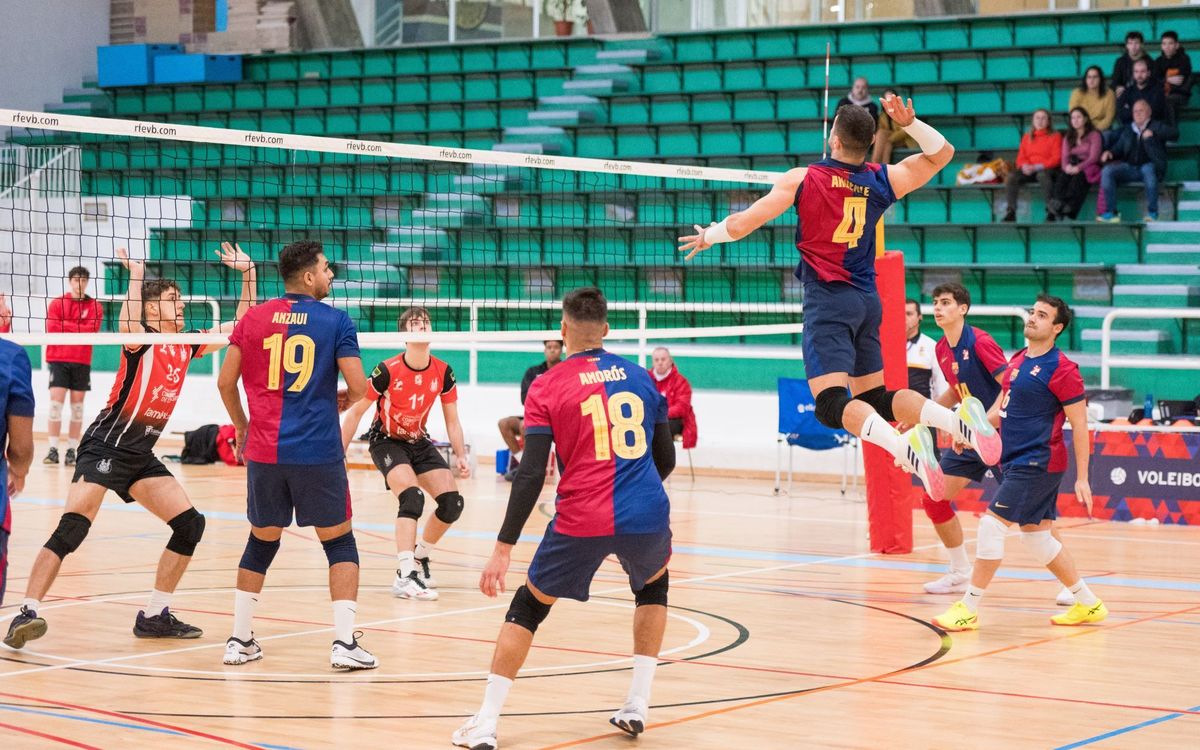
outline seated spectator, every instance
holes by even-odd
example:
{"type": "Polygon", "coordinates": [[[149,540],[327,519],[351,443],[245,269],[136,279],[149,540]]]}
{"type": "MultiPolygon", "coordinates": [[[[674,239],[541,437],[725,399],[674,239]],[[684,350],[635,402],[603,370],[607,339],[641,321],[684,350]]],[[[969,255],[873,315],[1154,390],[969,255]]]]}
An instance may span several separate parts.
{"type": "MultiPolygon", "coordinates": [[[[902,149],[911,149],[916,148],[916,142],[904,131],[884,112],[880,112],[877,120],[878,126],[874,144],[872,159],[874,163],[886,164],[890,162],[894,149],[898,147],[902,149]]],[[[884,97],[893,96],[899,96],[895,89],[885,89],[884,97]]]]}
{"type": "Polygon", "coordinates": [[[1144,48],[1144,35],[1138,31],[1131,31],[1126,34],[1124,46],[1126,51],[1115,61],[1110,83],[1115,92],[1115,95],[1119,98],[1126,88],[1132,85],[1133,77],[1133,64],[1138,60],[1150,60],[1144,48]]]}
{"type": "Polygon", "coordinates": [[[1100,156],[1104,166],[1101,173],[1101,183],[1106,211],[1097,217],[1100,221],[1119,222],[1121,217],[1115,212],[1117,185],[1133,182],[1143,182],[1146,190],[1147,221],[1158,220],[1158,184],[1165,176],[1167,165],[1167,152],[1166,143],[1178,137],[1178,130],[1170,124],[1154,121],[1149,103],[1140,99],[1133,106],[1133,122],[1120,130],[1113,145],[1100,156]]]}
{"type": "Polygon", "coordinates": [[[1044,201],[1050,198],[1053,181],[1061,161],[1062,135],[1052,130],[1050,113],[1044,109],[1037,109],[1032,116],[1032,128],[1021,140],[1016,160],[1016,169],[1010,172],[1006,180],[1006,211],[1003,222],[1015,222],[1016,212],[1019,188],[1022,184],[1037,181],[1042,187],[1044,201]]]}
{"type": "Polygon", "coordinates": [[[1083,203],[1092,185],[1099,183],[1101,171],[1100,157],[1103,150],[1103,140],[1099,131],[1093,126],[1085,109],[1081,107],[1074,107],[1070,112],[1070,128],[1063,138],[1060,169],[1055,179],[1051,197],[1046,204],[1046,221],[1053,221],[1077,218],[1083,203]]]}
{"type": "MultiPolygon", "coordinates": [[[[523,415],[505,417],[499,420],[498,427],[503,440],[510,453],[509,465],[504,475],[505,479],[510,482],[514,479],[521,455],[521,447],[523,439],[523,415]]],[[[535,380],[561,361],[563,346],[562,340],[545,340],[544,345],[544,361],[527,369],[520,385],[520,400],[524,405],[530,387],[535,380]]]]}
{"type": "Polygon", "coordinates": [[[1110,127],[1116,116],[1116,94],[1106,85],[1101,68],[1093,65],[1087,69],[1079,87],[1073,90],[1070,96],[1068,110],[1083,108],[1086,112],[1093,127],[1099,130],[1105,130],[1110,127]]]}
{"type": "Polygon", "coordinates": [[[669,425],[673,436],[682,436],[682,448],[689,449],[696,447],[698,433],[696,420],[692,404],[692,390],[689,382],[678,370],[667,348],[659,347],[652,352],[652,366],[649,371],[655,381],[657,390],[667,399],[669,425]]]}
{"type": "Polygon", "coordinates": [[[1162,33],[1160,42],[1162,55],[1154,61],[1153,70],[1154,77],[1164,85],[1164,91],[1171,122],[1178,123],[1177,111],[1186,106],[1190,97],[1192,82],[1192,68],[1189,56],[1179,43],[1177,32],[1166,31],[1162,33]]]}
{"type": "Polygon", "coordinates": [[[852,104],[866,109],[873,119],[877,119],[879,114],[879,106],[870,93],[867,79],[860,76],[855,79],[849,92],[839,100],[834,111],[844,105],[852,104]]]}
{"type": "Polygon", "coordinates": [[[1133,83],[1117,97],[1117,120],[1120,125],[1128,125],[1133,121],[1132,108],[1137,101],[1146,101],[1150,105],[1153,119],[1159,121],[1170,121],[1162,84],[1154,79],[1151,69],[1151,63],[1147,57],[1136,61],[1133,65],[1133,83]]]}

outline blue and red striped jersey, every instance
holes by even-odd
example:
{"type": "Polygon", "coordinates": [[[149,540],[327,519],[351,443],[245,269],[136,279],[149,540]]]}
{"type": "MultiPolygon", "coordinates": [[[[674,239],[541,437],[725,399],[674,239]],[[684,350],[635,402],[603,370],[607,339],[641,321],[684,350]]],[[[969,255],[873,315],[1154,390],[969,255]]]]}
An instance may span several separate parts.
{"type": "Polygon", "coordinates": [[[935,346],[935,354],[941,370],[948,384],[959,393],[960,400],[970,396],[978,398],[986,409],[990,408],[1002,389],[996,378],[1003,373],[1007,365],[1007,361],[1001,348],[987,332],[974,326],[964,325],[957,345],[951,346],[944,335],[935,346]]]}
{"type": "Polygon", "coordinates": [[[811,165],[796,195],[794,204],[798,219],[794,242],[802,257],[794,275],[802,281],[845,282],[865,291],[875,292],[875,257],[876,227],[882,215],[896,200],[888,178],[886,165],[870,163],[851,165],[829,158],[811,165]]]}
{"type": "Polygon", "coordinates": [[[525,404],[525,434],[551,434],[562,470],[556,502],[555,529],[563,535],[582,537],[660,532],[669,529],[669,502],[650,450],[656,424],[667,423],[667,402],[658,392],[645,368],[600,348],[571,355],[532,383],[525,404]]]}
{"type": "Polygon", "coordinates": [[[1020,350],[1010,361],[1002,383],[1005,393],[1001,408],[1003,448],[1001,462],[1004,466],[1015,465],[1045,466],[1048,472],[1064,472],[1068,464],[1062,429],[1065,418],[1063,407],[1085,399],[1084,384],[1078,366],[1055,346],[1046,353],[1037,357],[1027,357],[1027,349],[1020,350]]]}
{"type": "Polygon", "coordinates": [[[347,314],[307,295],[290,293],[251,308],[234,329],[229,342],[241,349],[243,386],[247,396],[250,420],[244,458],[261,463],[284,464],[324,464],[344,459],[337,408],[338,358],[360,356],[356,330],[347,314]]]}

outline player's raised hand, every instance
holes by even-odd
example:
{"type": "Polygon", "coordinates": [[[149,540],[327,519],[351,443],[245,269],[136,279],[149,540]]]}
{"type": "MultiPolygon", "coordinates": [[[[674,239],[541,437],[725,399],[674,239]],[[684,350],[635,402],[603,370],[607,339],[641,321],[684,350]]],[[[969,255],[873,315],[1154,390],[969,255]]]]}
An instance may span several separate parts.
{"type": "Polygon", "coordinates": [[[1086,478],[1080,478],[1076,480],[1074,488],[1076,497],[1078,501],[1085,505],[1090,520],[1093,516],[1093,497],[1090,485],[1086,478]]]}
{"type": "Polygon", "coordinates": [[[130,271],[131,278],[144,278],[144,263],[131,258],[126,248],[122,247],[118,247],[115,251],[115,255],[125,268],[130,271]]]}
{"type": "Polygon", "coordinates": [[[510,562],[510,555],[512,546],[497,541],[493,552],[481,574],[479,586],[481,592],[490,598],[495,598],[497,594],[505,592],[505,578],[510,562]]]}
{"type": "Polygon", "coordinates": [[[900,127],[905,127],[911,124],[916,118],[916,114],[913,108],[911,97],[908,99],[906,105],[903,97],[889,95],[880,99],[880,102],[887,115],[900,127]]]}
{"type": "Polygon", "coordinates": [[[215,251],[223,264],[232,269],[243,273],[250,270],[254,269],[254,264],[250,256],[241,249],[239,245],[223,242],[219,251],[215,251]]]}
{"type": "Polygon", "coordinates": [[[711,243],[705,241],[705,229],[699,225],[693,225],[696,234],[681,236],[677,238],[680,244],[677,251],[689,253],[685,256],[685,260],[690,260],[700,252],[713,246],[711,243]]]}

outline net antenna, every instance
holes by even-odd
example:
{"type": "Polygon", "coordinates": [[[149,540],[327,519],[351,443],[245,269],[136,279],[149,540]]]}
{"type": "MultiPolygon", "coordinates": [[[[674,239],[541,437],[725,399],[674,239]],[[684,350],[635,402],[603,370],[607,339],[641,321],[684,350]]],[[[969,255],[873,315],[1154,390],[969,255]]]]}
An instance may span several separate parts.
{"type": "Polygon", "coordinates": [[[830,42],[827,41],[826,45],[825,64],[825,82],[823,100],[824,113],[823,118],[822,141],[822,159],[826,158],[827,154],[829,111],[829,91],[830,69],[830,42]]]}

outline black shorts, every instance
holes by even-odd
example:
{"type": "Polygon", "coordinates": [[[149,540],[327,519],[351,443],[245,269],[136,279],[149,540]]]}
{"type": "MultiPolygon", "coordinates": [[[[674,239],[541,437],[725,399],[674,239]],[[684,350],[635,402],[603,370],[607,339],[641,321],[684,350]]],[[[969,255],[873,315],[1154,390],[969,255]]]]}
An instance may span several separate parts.
{"type": "Polygon", "coordinates": [[[49,381],[49,388],[63,388],[73,391],[91,391],[90,376],[92,366],[84,364],[65,362],[48,362],[50,376],[49,381]]]}
{"type": "Polygon", "coordinates": [[[173,475],[153,453],[135,454],[113,449],[97,441],[84,441],[79,447],[72,483],[81,480],[102,486],[115,492],[126,504],[136,500],[128,493],[132,485],[143,479],[173,475]]]}
{"type": "Polygon", "coordinates": [[[412,443],[388,438],[379,438],[371,442],[369,452],[376,466],[385,477],[385,488],[387,475],[392,468],[399,464],[406,464],[411,466],[414,473],[418,476],[433,470],[450,468],[441,452],[426,438],[412,443]]]}
{"type": "Polygon", "coordinates": [[[675,418],[667,420],[671,436],[681,436],[684,430],[682,418],[675,418]]]}

